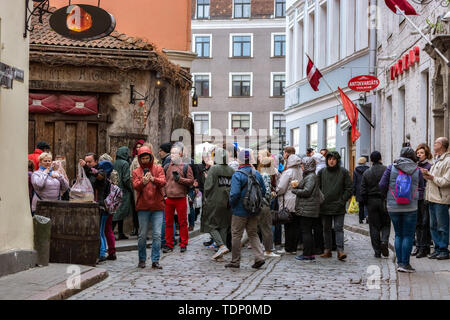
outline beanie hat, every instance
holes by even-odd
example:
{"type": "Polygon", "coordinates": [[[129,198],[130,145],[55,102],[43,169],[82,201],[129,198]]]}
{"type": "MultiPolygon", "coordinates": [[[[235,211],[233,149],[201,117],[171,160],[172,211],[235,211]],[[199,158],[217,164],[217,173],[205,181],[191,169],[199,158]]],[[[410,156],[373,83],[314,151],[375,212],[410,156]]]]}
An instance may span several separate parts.
{"type": "Polygon", "coordinates": [[[370,158],[371,162],[376,163],[380,162],[381,160],[381,153],[377,151],[373,151],[370,156],[370,158]]]}
{"type": "Polygon", "coordinates": [[[98,165],[100,169],[104,171],[106,174],[108,178],[113,170],[113,164],[109,161],[100,161],[98,165]]]}
{"type": "Polygon", "coordinates": [[[46,149],[51,149],[49,144],[44,141],[41,141],[37,143],[37,149],[43,150],[46,149]]]}
{"type": "Polygon", "coordinates": [[[171,148],[172,146],[170,142],[166,142],[168,143],[164,143],[160,145],[160,149],[164,151],[166,153],[170,153],[171,148]]]}

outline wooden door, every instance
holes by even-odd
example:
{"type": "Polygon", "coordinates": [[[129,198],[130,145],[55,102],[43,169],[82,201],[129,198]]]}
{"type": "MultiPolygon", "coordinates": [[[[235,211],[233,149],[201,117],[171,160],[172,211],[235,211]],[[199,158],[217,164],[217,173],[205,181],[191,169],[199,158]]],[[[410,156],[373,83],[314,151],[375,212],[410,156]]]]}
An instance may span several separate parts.
{"type": "Polygon", "coordinates": [[[45,141],[50,144],[53,157],[66,157],[66,173],[71,181],[76,178],[78,161],[88,152],[93,152],[100,155],[106,152],[106,123],[104,119],[99,119],[95,116],[75,116],[54,114],[48,115],[30,114],[29,129],[29,153],[33,152],[38,141],[45,141]]]}

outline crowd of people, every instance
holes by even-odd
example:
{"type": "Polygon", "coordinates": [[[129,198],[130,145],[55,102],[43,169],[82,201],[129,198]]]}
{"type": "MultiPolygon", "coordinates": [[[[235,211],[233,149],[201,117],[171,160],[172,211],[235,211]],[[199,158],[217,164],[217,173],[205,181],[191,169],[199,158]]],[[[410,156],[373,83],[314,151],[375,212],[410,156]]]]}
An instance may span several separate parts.
{"type": "MultiPolygon", "coordinates": [[[[193,230],[197,217],[201,216],[200,231],[210,234],[211,240],[204,242],[205,247],[215,249],[211,259],[218,262],[225,262],[224,256],[231,252],[231,259],[225,264],[225,268],[240,268],[241,249],[247,245],[254,251],[253,268],[259,269],[268,258],[277,258],[285,254],[305,262],[315,261],[317,255],[324,259],[331,259],[335,250],[337,259],[345,261],[348,255],[344,250],[344,224],[349,200],[354,196],[359,205],[359,223],[369,223],[371,244],[376,258],[389,257],[388,243],[392,224],[395,232],[395,250],[399,272],[415,272],[410,263],[410,257],[449,260],[450,151],[448,138],[441,137],[435,140],[432,153],[427,144],[419,144],[415,150],[405,143],[397,160],[387,166],[383,165],[380,152],[375,151],[369,156],[372,166],[366,165],[369,159],[361,157],[352,177],[341,161],[341,155],[336,151],[306,149],[306,155],[297,155],[295,148],[287,146],[280,155],[271,154],[268,150],[253,151],[226,144],[215,147],[203,154],[201,163],[197,164],[189,158],[182,143],[165,143],[160,146],[157,159],[153,153],[153,147],[142,140],[137,142],[131,156],[128,147],[119,147],[114,163],[109,155],[98,156],[89,152],[80,162],[93,187],[95,200],[100,204],[101,248],[98,261],[116,260],[114,229],[118,224],[119,240],[128,238],[123,232],[123,221],[132,211],[135,230],[133,234],[138,235],[138,267],[145,268],[147,259],[146,248],[148,229],[152,224],[152,268],[161,269],[159,254],[172,252],[178,243],[175,233],[178,227],[180,253],[186,252],[189,240],[189,231],[193,230]]],[[[52,161],[49,145],[41,141],[29,159],[31,208],[34,213],[38,199],[60,200],[70,191],[68,180],[60,163],[52,161]]]]}

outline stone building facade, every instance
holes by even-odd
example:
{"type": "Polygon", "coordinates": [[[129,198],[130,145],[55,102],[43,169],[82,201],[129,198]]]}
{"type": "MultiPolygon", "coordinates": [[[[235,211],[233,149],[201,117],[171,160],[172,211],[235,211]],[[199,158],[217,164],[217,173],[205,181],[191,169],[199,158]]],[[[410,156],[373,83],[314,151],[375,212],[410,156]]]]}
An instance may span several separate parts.
{"type": "MultiPolygon", "coordinates": [[[[449,67],[430,48],[427,43],[409,23],[401,15],[396,15],[387,8],[381,0],[378,9],[378,31],[377,74],[381,82],[376,94],[376,131],[374,148],[381,151],[385,163],[389,163],[398,157],[403,143],[409,142],[413,148],[420,143],[426,143],[431,146],[436,138],[440,136],[449,136],[448,93],[449,67]]],[[[433,40],[434,44],[449,57],[446,42],[449,36],[449,30],[448,23],[439,19],[450,10],[440,1],[428,1],[421,4],[409,1],[420,15],[410,17],[415,24],[425,32],[426,36],[433,40]]]]}

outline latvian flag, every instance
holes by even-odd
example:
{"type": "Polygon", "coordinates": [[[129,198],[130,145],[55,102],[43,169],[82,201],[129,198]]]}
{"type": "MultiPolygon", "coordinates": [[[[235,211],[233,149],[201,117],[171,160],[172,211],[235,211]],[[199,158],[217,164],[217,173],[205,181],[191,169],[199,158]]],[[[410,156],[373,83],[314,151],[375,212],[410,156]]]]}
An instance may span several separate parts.
{"type": "Polygon", "coordinates": [[[307,56],[308,58],[307,73],[307,77],[310,84],[314,91],[319,91],[318,87],[320,83],[319,81],[322,76],[322,75],[319,70],[316,67],[312,61],[309,56],[307,56]]]}
{"type": "Polygon", "coordinates": [[[401,14],[403,13],[406,15],[418,15],[418,14],[412,5],[406,0],[385,0],[386,5],[388,6],[390,10],[397,14],[401,14]]]}

